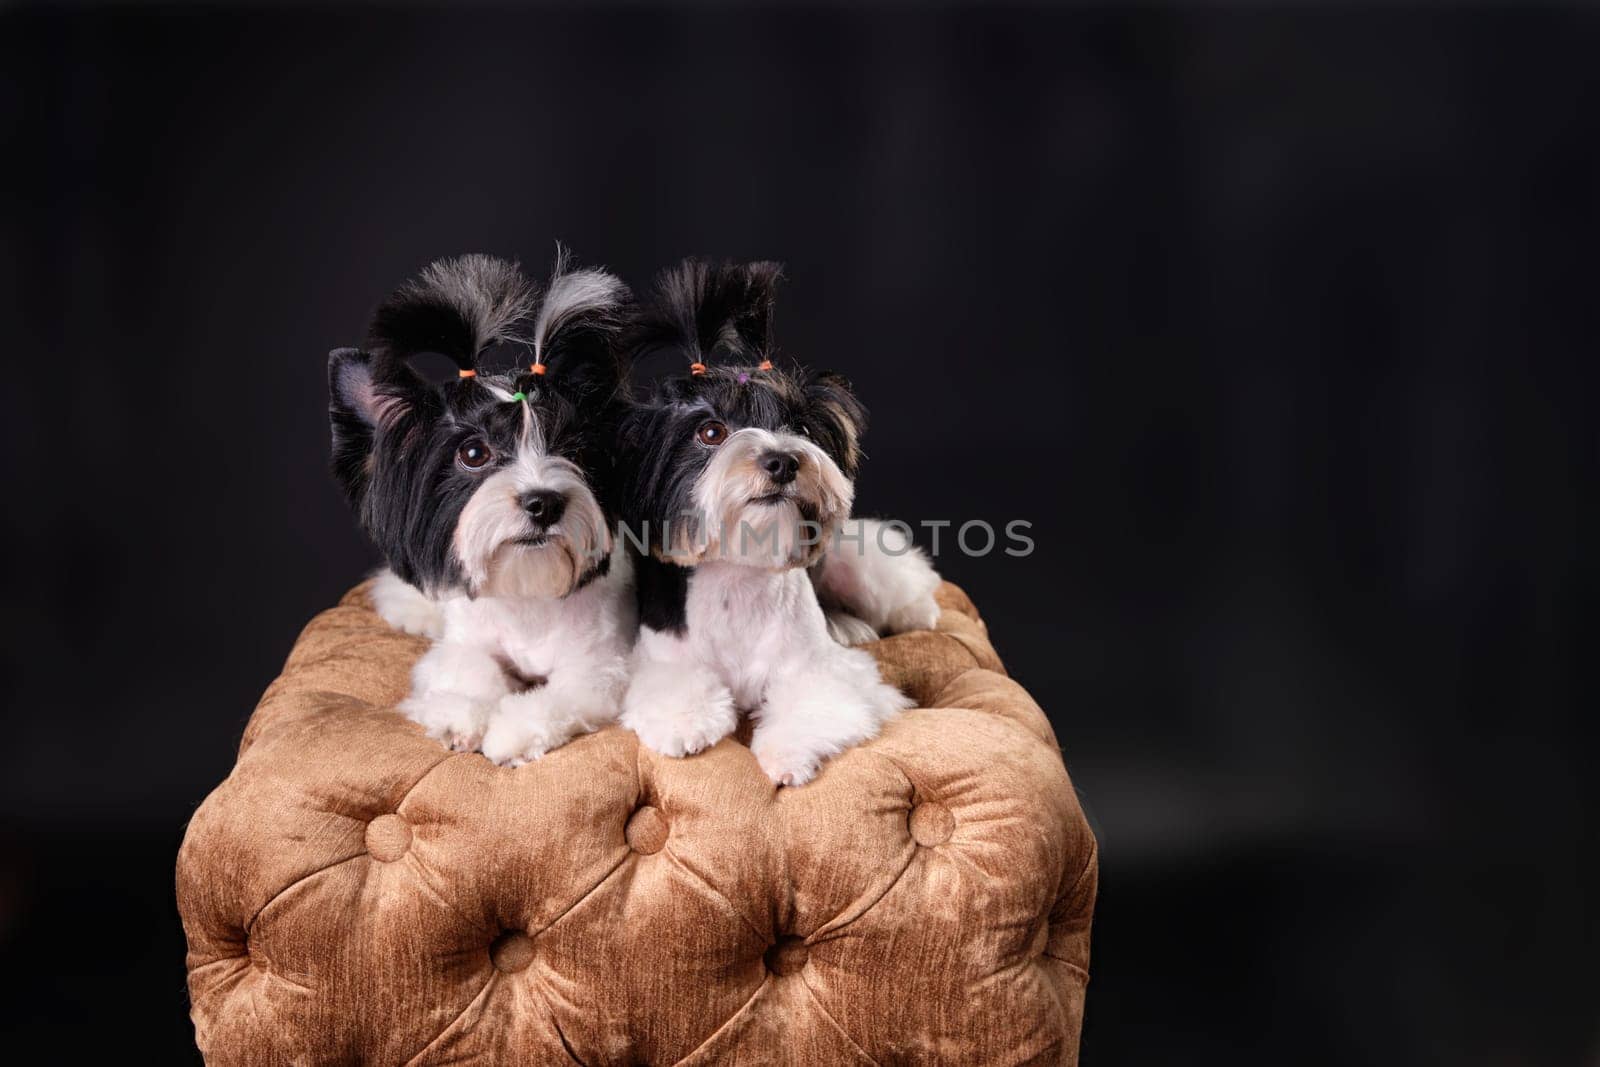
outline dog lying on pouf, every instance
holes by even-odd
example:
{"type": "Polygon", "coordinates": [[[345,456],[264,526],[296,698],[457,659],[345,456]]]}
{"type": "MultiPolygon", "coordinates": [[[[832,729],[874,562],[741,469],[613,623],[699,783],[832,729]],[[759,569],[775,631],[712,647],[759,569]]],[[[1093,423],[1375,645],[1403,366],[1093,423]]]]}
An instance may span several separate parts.
{"type": "Polygon", "coordinates": [[[413,694],[402,709],[442,743],[515,767],[618,717],[663,755],[689,756],[735,731],[742,709],[756,720],[750,747],[775,783],[800,786],[814,775],[821,760],[869,737],[908,700],[879,679],[871,658],[832,639],[815,581],[846,618],[933,624],[938,577],[921,553],[856,542],[851,553],[838,536],[852,503],[866,413],[845,379],[830,372],[790,375],[777,368],[772,313],[780,270],[776,265],[686,262],[663,276],[650,306],[630,310],[626,285],[601,270],[573,271],[563,251],[542,297],[513,264],[480,255],[438,262],[383,302],[363,350],[336,350],[329,358],[335,469],[355,511],[391,566],[379,604],[412,629],[420,616],[436,642],[415,670],[413,694]],[[626,398],[627,360],[664,346],[685,354],[689,373],[664,380],[644,402],[626,398]],[[433,386],[405,365],[409,358],[434,348],[457,364],[458,379],[433,386]],[[527,368],[490,375],[478,366],[486,349],[525,342],[532,358],[527,368]],[[619,507],[627,536],[614,539],[610,527],[619,507]],[[740,359],[739,366],[710,366],[718,354],[740,359]]]}

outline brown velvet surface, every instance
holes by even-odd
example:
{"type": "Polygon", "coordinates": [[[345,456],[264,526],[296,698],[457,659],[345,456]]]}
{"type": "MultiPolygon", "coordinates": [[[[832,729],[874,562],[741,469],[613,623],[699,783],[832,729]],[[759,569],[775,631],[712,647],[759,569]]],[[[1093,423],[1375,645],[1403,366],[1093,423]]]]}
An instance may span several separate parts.
{"type": "Polygon", "coordinates": [[[177,862],[177,898],[188,940],[189,985],[197,1040],[210,1064],[582,1063],[587,1064],[1075,1063],[1096,883],[1096,850],[1045,715],[1022,688],[1006,677],[975,608],[957,587],[944,586],[939,630],[891,637],[870,646],[886,676],[919,702],[870,743],[837,757],[805,788],[775,790],[735,738],[689,760],[658,757],[618,726],[580,739],[516,771],[443,749],[395,711],[425,641],[393,631],[374,615],[361,586],[309,624],[247,726],[236,767],[194,814],[177,862]]]}

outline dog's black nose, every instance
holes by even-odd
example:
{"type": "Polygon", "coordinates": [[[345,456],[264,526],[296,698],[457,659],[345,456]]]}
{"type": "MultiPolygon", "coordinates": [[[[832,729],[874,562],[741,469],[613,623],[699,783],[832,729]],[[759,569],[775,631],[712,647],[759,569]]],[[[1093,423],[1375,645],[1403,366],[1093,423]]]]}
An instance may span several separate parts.
{"type": "Polygon", "coordinates": [[[788,484],[795,479],[800,465],[800,457],[791,453],[775,451],[768,451],[760,456],[759,465],[773,483],[780,485],[788,484]]]}
{"type": "Polygon", "coordinates": [[[537,524],[547,527],[556,523],[564,510],[566,500],[563,494],[554,490],[536,489],[524,492],[520,498],[521,505],[528,516],[537,524]]]}

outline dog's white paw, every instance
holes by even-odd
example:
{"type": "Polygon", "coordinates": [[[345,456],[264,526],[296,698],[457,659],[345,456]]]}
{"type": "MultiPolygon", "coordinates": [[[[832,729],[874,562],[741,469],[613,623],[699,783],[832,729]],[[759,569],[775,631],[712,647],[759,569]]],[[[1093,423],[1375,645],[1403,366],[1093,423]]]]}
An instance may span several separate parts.
{"type": "Polygon", "coordinates": [[[752,751],[763,771],[775,785],[790,787],[803,786],[814,778],[820,768],[821,754],[801,748],[758,745],[752,751]]]}
{"type": "Polygon", "coordinates": [[[491,711],[491,705],[470,697],[449,693],[432,693],[425,696],[411,696],[398,707],[400,711],[423,726],[427,735],[455,752],[470,752],[478,750],[485,734],[491,711]]]}
{"type": "Polygon", "coordinates": [[[533,692],[507,695],[490,718],[482,743],[483,755],[498,765],[512,767],[522,766],[565,744],[572,736],[574,724],[551,715],[541,699],[543,693],[533,692]]]}
{"type": "Polygon", "coordinates": [[[863,695],[864,702],[870,707],[872,716],[880,725],[915,705],[915,701],[897,688],[886,683],[880,682],[867,690],[863,695]]]}
{"type": "Polygon", "coordinates": [[[768,688],[750,746],[766,775],[778,785],[797,786],[811,781],[824,761],[877,735],[883,723],[911,704],[910,698],[881,680],[874,659],[864,651],[835,648],[801,671],[774,681],[768,688]]]}
{"type": "Polygon", "coordinates": [[[625,697],[621,724],[634,731],[648,748],[665,756],[682,757],[700,752],[733,732],[738,725],[738,710],[727,687],[705,672],[661,666],[646,668],[637,673],[625,697]]]}
{"type": "Polygon", "coordinates": [[[444,625],[443,612],[438,603],[396,576],[392,571],[384,570],[378,574],[370,591],[374,609],[383,620],[395,629],[437,640],[443,635],[444,625]]]}
{"type": "Polygon", "coordinates": [[[907,603],[895,607],[889,612],[886,628],[889,633],[896,634],[919,630],[932,630],[936,628],[941,611],[932,594],[928,593],[920,596],[907,603]]]}

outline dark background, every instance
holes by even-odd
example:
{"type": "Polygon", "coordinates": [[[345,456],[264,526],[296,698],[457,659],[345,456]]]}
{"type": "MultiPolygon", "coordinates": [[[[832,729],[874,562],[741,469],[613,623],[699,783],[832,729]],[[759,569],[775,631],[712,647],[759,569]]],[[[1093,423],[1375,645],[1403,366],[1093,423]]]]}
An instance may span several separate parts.
{"type": "Polygon", "coordinates": [[[1010,669],[1048,709],[1104,850],[1084,1063],[1569,1065],[1600,1062],[1594,688],[1581,629],[1595,609],[1595,244],[1600,225],[1600,18],[1580,10],[1372,6],[921,9],[908,5],[677,9],[651,4],[593,9],[11,9],[0,18],[6,495],[5,742],[0,748],[0,941],[15,990],[0,1028],[177,1062],[193,1055],[171,869],[187,816],[229,767],[244,721],[302,625],[374,563],[325,472],[325,351],[358,341],[375,300],[432,257],[481,249],[544,264],[556,237],[639,283],[684,253],[783,258],[791,268],[779,326],[789,353],[851,373],[875,416],[859,495],[864,511],[910,518],[1032,520],[1038,549],[1030,559],[940,557],[983,609],[1010,669]]]}

